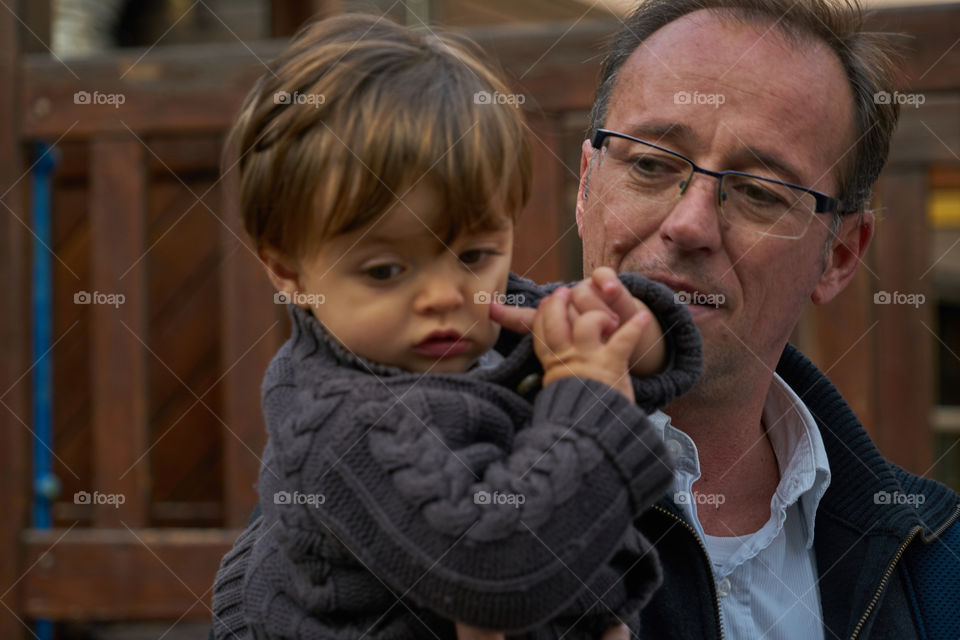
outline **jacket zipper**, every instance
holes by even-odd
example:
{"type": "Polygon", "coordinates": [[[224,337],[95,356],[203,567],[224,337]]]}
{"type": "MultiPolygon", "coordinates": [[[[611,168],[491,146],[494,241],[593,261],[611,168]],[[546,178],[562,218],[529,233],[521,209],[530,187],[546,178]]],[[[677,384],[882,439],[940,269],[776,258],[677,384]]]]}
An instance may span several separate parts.
{"type": "MultiPolygon", "coordinates": [[[[888,565],[870,603],[858,622],[849,640],[856,640],[863,626],[867,620],[880,597],[890,576],[899,560],[907,547],[919,533],[923,531],[923,527],[917,524],[909,533],[907,537],[900,546],[888,565]]],[[[960,517],[960,505],[959,503],[953,514],[928,537],[921,537],[925,543],[931,542],[937,538],[952,524],[960,517]]]]}
{"type": "Polygon", "coordinates": [[[716,582],[714,574],[707,550],[700,537],[695,530],[687,522],[659,506],[655,504],[652,508],[675,520],[688,530],[698,543],[704,556],[707,560],[708,569],[710,570],[711,580],[710,588],[714,597],[715,605],[714,613],[720,640],[723,640],[725,636],[722,621],[722,614],[719,597],[716,590],[716,582]]]}

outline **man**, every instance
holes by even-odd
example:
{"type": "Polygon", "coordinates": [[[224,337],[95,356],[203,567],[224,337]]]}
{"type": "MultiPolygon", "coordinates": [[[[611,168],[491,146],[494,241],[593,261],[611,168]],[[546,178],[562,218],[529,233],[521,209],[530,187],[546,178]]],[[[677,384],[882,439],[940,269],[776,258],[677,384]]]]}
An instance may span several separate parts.
{"type": "MultiPolygon", "coordinates": [[[[893,69],[880,38],[860,32],[859,15],[840,3],[800,0],[654,0],[643,3],[614,40],[592,115],[591,136],[583,145],[577,214],[585,274],[600,266],[640,273],[670,286],[689,305],[704,341],[704,374],[694,389],[654,418],[676,460],[674,492],[639,519],[640,530],[657,546],[666,581],[642,613],[643,638],[956,638],[960,632],[960,509],[957,495],[942,485],[911,475],[882,458],[831,383],[786,341],[808,299],[819,305],[833,299],[851,280],[873,234],[875,217],[867,208],[870,190],[884,163],[898,113],[895,106],[874,103],[874,93],[891,89],[893,69]]],[[[502,312],[503,323],[519,327],[530,314],[502,312]]]]}

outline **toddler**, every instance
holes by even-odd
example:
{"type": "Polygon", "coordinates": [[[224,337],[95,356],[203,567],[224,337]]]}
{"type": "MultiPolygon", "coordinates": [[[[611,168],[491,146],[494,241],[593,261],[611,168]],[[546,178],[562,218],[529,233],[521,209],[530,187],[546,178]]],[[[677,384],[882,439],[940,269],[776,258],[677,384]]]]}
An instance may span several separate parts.
{"type": "Polygon", "coordinates": [[[231,136],[230,150],[239,158],[242,214],[280,299],[289,303],[293,333],[269,366],[261,391],[268,436],[258,485],[261,511],[222,562],[213,594],[217,638],[455,638],[455,623],[505,632],[510,638],[598,638],[611,626],[635,623],[635,614],[660,582],[656,554],[631,523],[671,485],[665,448],[644,417],[693,385],[700,368],[700,338],[687,312],[661,284],[603,269],[573,288],[538,285],[509,273],[516,217],[528,198],[531,169],[524,125],[503,81],[483,65],[471,44],[354,14],[313,24],[300,33],[248,96],[231,136]],[[503,330],[491,318],[491,307],[500,302],[538,308],[529,336],[503,330]]]}

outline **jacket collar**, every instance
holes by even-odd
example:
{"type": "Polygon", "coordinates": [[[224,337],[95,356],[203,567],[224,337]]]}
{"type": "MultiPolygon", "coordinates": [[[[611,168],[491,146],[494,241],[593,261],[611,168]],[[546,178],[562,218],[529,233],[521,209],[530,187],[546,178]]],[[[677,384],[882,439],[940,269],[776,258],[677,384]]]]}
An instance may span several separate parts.
{"type": "Polygon", "coordinates": [[[828,514],[863,532],[905,538],[914,527],[921,526],[928,536],[953,514],[957,506],[957,496],[951,489],[937,482],[909,474],[884,459],[855,415],[829,380],[793,346],[788,343],[777,366],[777,372],[807,406],[820,428],[832,473],[831,483],[820,504],[818,514],[828,514]]]}

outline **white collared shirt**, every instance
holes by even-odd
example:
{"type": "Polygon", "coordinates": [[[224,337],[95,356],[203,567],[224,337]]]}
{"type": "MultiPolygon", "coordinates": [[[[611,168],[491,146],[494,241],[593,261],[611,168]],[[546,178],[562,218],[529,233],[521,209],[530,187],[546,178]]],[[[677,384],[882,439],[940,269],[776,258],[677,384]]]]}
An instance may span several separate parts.
{"type": "Polygon", "coordinates": [[[670,424],[670,417],[658,410],[649,418],[662,436],[675,461],[673,496],[688,522],[703,540],[712,564],[726,635],[734,640],[745,639],[809,640],[824,638],[816,562],[813,548],[814,524],[817,507],[830,482],[830,469],[820,432],[807,408],[783,380],[775,373],[763,409],[763,419],[780,468],[780,482],[770,502],[771,518],[757,531],[749,535],[725,537],[705,535],[695,508],[708,509],[724,498],[718,495],[692,493],[693,484],[700,478],[699,455],[692,438],[670,424]]]}

